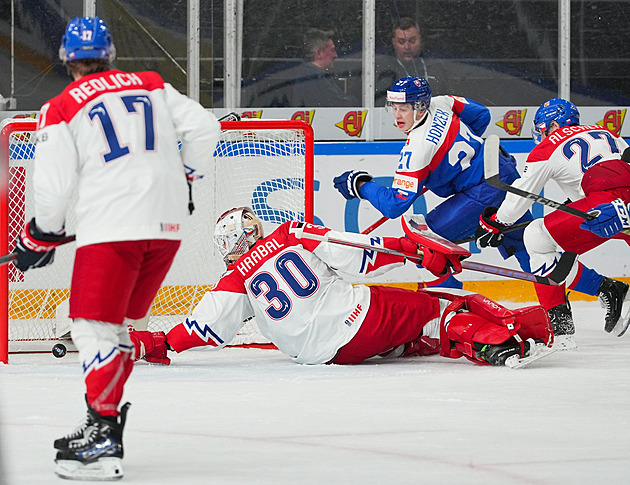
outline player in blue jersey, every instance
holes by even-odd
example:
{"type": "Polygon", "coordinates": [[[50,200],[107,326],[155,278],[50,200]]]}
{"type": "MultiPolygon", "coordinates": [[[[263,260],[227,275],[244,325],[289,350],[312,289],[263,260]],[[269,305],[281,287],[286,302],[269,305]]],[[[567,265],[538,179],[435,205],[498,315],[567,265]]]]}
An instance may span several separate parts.
{"type": "MultiPolygon", "coordinates": [[[[426,220],[429,228],[444,238],[455,240],[472,236],[475,232],[481,214],[487,206],[499,206],[505,197],[505,192],[486,184],[484,178],[483,140],[481,136],[490,122],[489,110],[483,105],[465,98],[450,96],[431,96],[431,88],[425,79],[414,77],[404,77],[396,82],[387,93],[387,108],[393,112],[397,127],[409,136],[401,152],[392,187],[386,187],[372,181],[372,176],[361,170],[348,171],[334,178],[334,185],[346,199],[365,198],[386,217],[397,218],[409,209],[425,188],[446,200],[427,213],[426,220]]],[[[529,271],[529,259],[522,240],[523,229],[508,232],[498,248],[504,258],[514,255],[523,270],[529,271]]],[[[514,159],[502,150],[500,157],[500,176],[507,184],[519,178],[514,159]]],[[[451,277],[442,285],[462,288],[461,283],[451,277]]],[[[527,212],[519,221],[532,220],[531,213],[527,212]]]]}

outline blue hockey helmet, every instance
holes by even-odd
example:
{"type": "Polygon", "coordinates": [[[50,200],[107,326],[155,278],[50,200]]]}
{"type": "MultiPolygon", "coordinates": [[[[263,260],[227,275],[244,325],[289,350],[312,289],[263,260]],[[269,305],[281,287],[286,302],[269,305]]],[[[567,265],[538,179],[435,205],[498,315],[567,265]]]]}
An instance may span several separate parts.
{"type": "Polygon", "coordinates": [[[562,98],[553,98],[542,104],[538,109],[534,117],[534,126],[532,129],[532,137],[537,145],[542,139],[542,135],[548,133],[551,122],[555,121],[561,127],[575,125],[579,124],[579,112],[576,106],[572,103],[562,98]]]}
{"type": "Polygon", "coordinates": [[[408,103],[412,104],[414,110],[419,111],[423,111],[429,109],[431,98],[431,89],[429,84],[425,79],[416,77],[406,76],[395,82],[387,92],[387,97],[386,106],[390,108],[393,104],[400,103],[408,103]]]}
{"type": "Polygon", "coordinates": [[[69,22],[63,35],[59,52],[59,58],[65,63],[80,59],[100,59],[113,61],[115,57],[115,49],[110,32],[103,20],[98,17],[76,17],[69,22]]]}

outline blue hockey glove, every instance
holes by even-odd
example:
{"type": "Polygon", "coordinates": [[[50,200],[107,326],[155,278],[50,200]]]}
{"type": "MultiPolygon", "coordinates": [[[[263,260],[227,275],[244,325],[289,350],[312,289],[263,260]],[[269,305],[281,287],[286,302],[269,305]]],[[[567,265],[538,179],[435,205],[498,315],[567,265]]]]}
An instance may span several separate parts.
{"type": "Polygon", "coordinates": [[[335,188],[348,200],[356,198],[360,198],[359,187],[359,182],[363,183],[371,181],[373,177],[364,171],[353,170],[344,172],[343,174],[334,178],[333,181],[335,188]]]}
{"type": "Polygon", "coordinates": [[[623,230],[630,228],[630,218],[628,208],[622,199],[616,199],[609,203],[601,204],[590,210],[593,211],[600,211],[599,215],[595,218],[591,220],[586,220],[579,226],[583,229],[592,232],[602,238],[609,238],[614,236],[623,230]]]}
{"type": "Polygon", "coordinates": [[[22,230],[16,241],[14,251],[17,255],[17,259],[13,263],[20,271],[24,272],[32,268],[40,268],[52,263],[54,259],[55,248],[65,239],[65,232],[59,235],[46,233],[41,232],[37,226],[34,217],[22,230]]]}

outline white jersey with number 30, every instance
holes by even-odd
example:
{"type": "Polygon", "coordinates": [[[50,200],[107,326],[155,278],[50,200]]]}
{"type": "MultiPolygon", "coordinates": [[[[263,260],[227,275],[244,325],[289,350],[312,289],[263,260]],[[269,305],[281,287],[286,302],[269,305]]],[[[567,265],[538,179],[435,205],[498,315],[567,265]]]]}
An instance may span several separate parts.
{"type": "MultiPolygon", "coordinates": [[[[275,344],[282,352],[293,357],[297,362],[313,364],[325,363],[333,359],[337,351],[355,336],[361,326],[370,307],[370,289],[364,285],[354,286],[341,278],[338,273],[356,276],[376,275],[404,263],[404,257],[310,239],[300,235],[303,223],[287,222],[263,239],[231,266],[212,291],[206,293],[191,315],[182,325],[188,334],[193,333],[207,345],[220,349],[231,341],[243,325],[243,321],[254,316],[262,334],[275,344]]],[[[386,247],[389,242],[395,243],[398,238],[383,238],[357,234],[337,233],[328,229],[308,224],[304,228],[304,233],[311,232],[370,245],[386,247]]],[[[182,350],[171,336],[175,329],[168,334],[169,342],[176,351],[182,350]]]]}

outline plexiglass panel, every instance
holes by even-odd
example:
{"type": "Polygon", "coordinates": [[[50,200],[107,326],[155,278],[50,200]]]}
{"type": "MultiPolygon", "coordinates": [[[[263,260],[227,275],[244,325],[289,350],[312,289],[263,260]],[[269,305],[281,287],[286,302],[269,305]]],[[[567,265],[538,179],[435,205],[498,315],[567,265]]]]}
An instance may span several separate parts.
{"type": "Polygon", "coordinates": [[[572,0],[571,6],[571,100],[579,105],[616,105],[625,106],[630,105],[630,55],[628,49],[630,41],[630,31],[627,24],[630,19],[630,3],[626,0],[611,0],[592,1],[572,0]]]}
{"type": "Polygon", "coordinates": [[[310,106],[314,107],[335,106],[361,106],[361,94],[362,0],[282,0],[267,2],[245,0],[244,4],[242,76],[243,82],[242,105],[248,107],[310,106]]]}
{"type": "Polygon", "coordinates": [[[558,10],[557,1],[503,1],[420,0],[408,1],[377,0],[376,29],[377,33],[376,81],[377,85],[376,104],[382,106],[387,85],[396,77],[411,75],[428,78],[434,94],[451,94],[469,97],[487,105],[538,104],[557,93],[557,70],[558,10]],[[412,41],[417,37],[422,38],[420,47],[412,41]],[[418,37],[416,27],[411,27],[415,21],[421,31],[418,37]]]}

